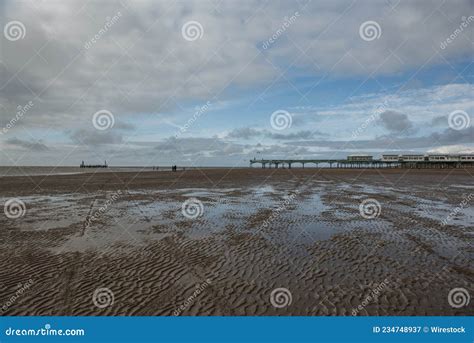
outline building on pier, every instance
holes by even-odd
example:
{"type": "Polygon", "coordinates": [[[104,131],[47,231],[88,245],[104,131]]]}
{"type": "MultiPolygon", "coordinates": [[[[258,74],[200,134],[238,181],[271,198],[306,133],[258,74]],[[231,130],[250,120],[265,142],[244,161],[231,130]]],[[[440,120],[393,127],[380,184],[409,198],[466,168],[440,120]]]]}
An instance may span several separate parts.
{"type": "Polygon", "coordinates": [[[347,160],[352,162],[353,161],[358,161],[362,162],[371,161],[373,160],[373,156],[369,155],[349,155],[348,157],[347,155],[347,160]]]}
{"type": "Polygon", "coordinates": [[[399,160],[399,155],[393,154],[386,154],[382,155],[382,161],[387,162],[398,162],[399,160]]]}

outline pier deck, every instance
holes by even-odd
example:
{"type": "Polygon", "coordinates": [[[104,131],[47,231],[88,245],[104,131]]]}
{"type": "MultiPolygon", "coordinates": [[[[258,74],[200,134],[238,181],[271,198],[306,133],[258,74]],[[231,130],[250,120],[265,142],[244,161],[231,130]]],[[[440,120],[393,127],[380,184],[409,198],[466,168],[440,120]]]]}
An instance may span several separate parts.
{"type": "Polygon", "coordinates": [[[321,164],[328,164],[330,168],[415,168],[419,169],[428,168],[451,168],[474,167],[474,161],[391,161],[377,160],[355,161],[344,159],[259,159],[254,159],[249,161],[251,167],[255,164],[261,164],[261,167],[265,169],[267,165],[271,169],[273,164],[274,168],[281,166],[285,169],[285,164],[290,170],[293,164],[298,164],[303,168],[309,164],[313,164],[317,167],[321,164]]]}

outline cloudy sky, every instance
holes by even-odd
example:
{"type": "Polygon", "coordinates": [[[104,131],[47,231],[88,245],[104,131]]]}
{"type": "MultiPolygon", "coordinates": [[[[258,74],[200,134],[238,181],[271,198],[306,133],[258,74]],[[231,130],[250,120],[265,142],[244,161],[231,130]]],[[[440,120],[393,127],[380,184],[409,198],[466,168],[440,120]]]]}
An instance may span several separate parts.
{"type": "Polygon", "coordinates": [[[319,1],[297,0],[276,1],[226,0],[200,1],[16,1],[1,1],[0,116],[0,165],[78,165],[82,159],[93,164],[107,159],[111,165],[142,165],[247,166],[249,158],[338,158],[354,153],[371,154],[417,152],[474,152],[474,4],[473,0],[427,1],[319,1]]]}

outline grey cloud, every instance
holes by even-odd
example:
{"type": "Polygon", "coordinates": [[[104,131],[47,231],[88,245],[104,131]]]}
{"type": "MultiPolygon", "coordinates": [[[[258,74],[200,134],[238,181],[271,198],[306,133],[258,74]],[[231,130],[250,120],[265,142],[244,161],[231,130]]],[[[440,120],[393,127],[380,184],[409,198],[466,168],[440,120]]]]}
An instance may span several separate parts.
{"type": "Polygon", "coordinates": [[[35,152],[46,151],[50,149],[44,144],[40,141],[29,141],[21,139],[15,138],[11,138],[6,140],[6,144],[13,146],[14,148],[17,147],[23,148],[32,151],[37,151],[35,152]]]}
{"type": "Polygon", "coordinates": [[[130,123],[121,121],[116,121],[113,127],[116,129],[125,130],[133,130],[137,127],[136,126],[130,123]]]}
{"type": "Polygon", "coordinates": [[[288,158],[289,155],[295,157],[297,156],[309,154],[309,149],[305,147],[298,146],[284,145],[279,145],[275,144],[271,145],[255,147],[253,151],[254,157],[259,158],[275,157],[282,158],[288,158]]]}
{"type": "Polygon", "coordinates": [[[124,142],[124,132],[131,131],[135,129],[135,125],[125,122],[117,120],[112,127],[106,130],[98,130],[93,127],[85,128],[81,128],[74,130],[70,130],[66,132],[71,140],[77,144],[86,145],[98,145],[115,144],[119,144],[124,142]]]}
{"type": "Polygon", "coordinates": [[[123,137],[121,133],[117,131],[114,131],[111,129],[104,131],[97,130],[92,128],[93,129],[81,129],[68,133],[73,142],[83,145],[92,145],[90,146],[109,144],[119,144],[123,142],[123,137]]]}
{"type": "Polygon", "coordinates": [[[472,143],[472,137],[474,137],[474,128],[472,126],[466,129],[458,131],[450,129],[444,130],[443,132],[435,133],[426,136],[414,137],[400,137],[388,135],[369,140],[335,141],[328,140],[291,142],[287,144],[292,145],[311,147],[321,147],[344,150],[351,149],[378,149],[382,148],[389,149],[406,149],[429,148],[445,145],[468,143],[472,143]]]}
{"type": "Polygon", "coordinates": [[[306,139],[310,139],[314,138],[318,136],[327,136],[327,135],[318,131],[304,130],[302,130],[297,132],[285,134],[281,133],[268,132],[266,133],[266,137],[277,140],[289,140],[306,139]]]}
{"type": "Polygon", "coordinates": [[[229,138],[240,138],[247,139],[262,136],[263,132],[263,131],[248,127],[243,127],[245,128],[238,128],[231,131],[228,135],[229,138]]]}
{"type": "Polygon", "coordinates": [[[406,114],[390,110],[384,112],[380,114],[380,118],[379,122],[384,128],[393,133],[408,133],[413,127],[413,125],[406,114]]]}
{"type": "Polygon", "coordinates": [[[321,132],[314,130],[315,131],[307,130],[302,130],[290,133],[281,133],[268,130],[258,130],[253,128],[247,127],[232,130],[227,136],[229,138],[236,138],[247,139],[259,137],[264,137],[269,139],[278,140],[290,140],[307,139],[311,139],[317,137],[322,137],[327,135],[321,132]]]}
{"type": "Polygon", "coordinates": [[[166,154],[177,154],[188,155],[203,154],[214,155],[217,153],[221,153],[225,152],[232,153],[238,151],[242,151],[242,146],[238,144],[227,142],[226,141],[216,137],[208,138],[178,138],[172,137],[160,142],[155,145],[155,149],[161,153],[166,154]]]}
{"type": "Polygon", "coordinates": [[[431,125],[434,126],[447,126],[448,124],[448,117],[446,116],[438,116],[434,118],[433,118],[431,122],[431,125]]]}

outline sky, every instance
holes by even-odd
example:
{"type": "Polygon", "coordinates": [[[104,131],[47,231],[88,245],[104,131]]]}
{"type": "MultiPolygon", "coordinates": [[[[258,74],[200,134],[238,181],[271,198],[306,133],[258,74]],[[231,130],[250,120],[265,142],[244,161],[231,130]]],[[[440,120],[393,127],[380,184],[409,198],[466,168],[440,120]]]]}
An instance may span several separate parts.
{"type": "Polygon", "coordinates": [[[175,1],[0,1],[1,44],[0,49],[0,165],[42,165],[65,166],[106,161],[114,166],[154,166],[175,164],[189,166],[247,166],[252,158],[343,158],[350,154],[370,154],[378,157],[384,153],[474,153],[474,0],[426,1],[367,0],[363,1],[255,1],[251,0],[175,1]]]}

